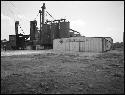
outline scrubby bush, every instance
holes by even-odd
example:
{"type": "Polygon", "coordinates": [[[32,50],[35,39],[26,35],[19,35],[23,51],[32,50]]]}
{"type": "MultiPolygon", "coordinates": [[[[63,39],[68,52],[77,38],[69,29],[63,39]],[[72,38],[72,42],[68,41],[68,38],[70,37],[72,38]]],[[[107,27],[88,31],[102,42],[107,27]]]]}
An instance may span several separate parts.
{"type": "Polygon", "coordinates": [[[115,42],[117,43],[113,43],[113,45],[112,49],[114,50],[119,48],[124,49],[124,43],[123,42],[119,43],[121,42],[115,42]]]}

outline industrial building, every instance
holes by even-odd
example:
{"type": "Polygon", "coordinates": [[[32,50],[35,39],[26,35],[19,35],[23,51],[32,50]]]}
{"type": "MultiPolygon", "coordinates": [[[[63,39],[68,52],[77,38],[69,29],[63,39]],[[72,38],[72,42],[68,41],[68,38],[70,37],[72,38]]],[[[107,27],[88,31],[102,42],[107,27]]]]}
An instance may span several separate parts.
{"type": "MultiPolygon", "coordinates": [[[[70,22],[65,19],[56,19],[52,21],[45,20],[45,12],[46,6],[45,8],[45,3],[43,3],[42,10],[39,10],[40,18],[40,25],[39,23],[40,28],[38,31],[37,22],[36,20],[32,21],[30,21],[30,33],[29,35],[25,35],[21,34],[18,33],[19,21],[16,21],[15,24],[15,35],[9,35],[9,43],[8,47],[10,47],[9,49],[19,50],[20,49],[30,49],[34,50],[43,49],[51,49],[58,50],[71,51],[94,52],[104,52],[110,50],[113,42],[112,38],[108,37],[89,37],[81,36],[81,34],[77,31],[70,28],[70,22]],[[26,40],[29,38],[30,38],[30,40],[26,40]]],[[[49,15],[51,16],[50,13],[49,15]]]]}

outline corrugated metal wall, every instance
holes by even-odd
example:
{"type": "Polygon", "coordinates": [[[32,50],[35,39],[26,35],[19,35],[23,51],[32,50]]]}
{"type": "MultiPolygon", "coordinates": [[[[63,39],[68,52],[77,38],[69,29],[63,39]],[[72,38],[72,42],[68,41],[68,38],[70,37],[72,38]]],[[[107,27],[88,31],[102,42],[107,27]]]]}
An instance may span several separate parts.
{"type": "Polygon", "coordinates": [[[67,51],[72,51],[87,52],[103,52],[111,49],[111,45],[107,40],[102,37],[103,38],[99,37],[100,38],[96,37],[97,38],[91,37],[73,37],[69,38],[55,39],[53,42],[53,48],[54,50],[67,51]]]}
{"type": "Polygon", "coordinates": [[[80,50],[78,51],[85,52],[102,52],[102,39],[100,38],[86,38],[81,41],[80,40],[79,48],[80,46],[80,50]]]}

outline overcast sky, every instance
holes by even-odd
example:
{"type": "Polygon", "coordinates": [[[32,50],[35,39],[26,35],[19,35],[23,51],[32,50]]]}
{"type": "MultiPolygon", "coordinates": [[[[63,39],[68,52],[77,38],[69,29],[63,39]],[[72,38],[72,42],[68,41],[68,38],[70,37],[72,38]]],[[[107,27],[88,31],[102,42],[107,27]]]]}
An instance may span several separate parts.
{"type": "MultiPolygon", "coordinates": [[[[70,20],[70,28],[75,30],[79,32],[83,35],[87,37],[112,37],[114,42],[121,42],[123,41],[124,23],[124,1],[1,1],[1,39],[2,39],[6,38],[7,40],[9,39],[9,35],[11,35],[15,34],[15,21],[18,20],[20,21],[20,24],[25,34],[29,34],[30,32],[30,21],[35,19],[39,11],[40,8],[41,10],[42,3],[45,3],[46,5],[46,11],[48,11],[54,18],[55,19],[66,18],[69,22],[70,20]]],[[[50,17],[47,13],[45,19],[52,20],[54,19],[50,17]]],[[[39,26],[39,14],[38,17],[36,19],[38,22],[38,28],[39,26]]],[[[20,28],[19,33],[23,33],[20,28]]]]}

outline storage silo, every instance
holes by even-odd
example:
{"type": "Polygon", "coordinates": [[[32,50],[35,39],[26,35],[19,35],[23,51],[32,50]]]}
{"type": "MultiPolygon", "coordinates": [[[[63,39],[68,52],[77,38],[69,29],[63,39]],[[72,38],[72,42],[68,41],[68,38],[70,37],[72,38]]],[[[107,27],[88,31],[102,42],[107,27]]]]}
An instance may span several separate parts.
{"type": "Polygon", "coordinates": [[[15,34],[18,35],[18,31],[19,21],[16,21],[15,24],[15,34]]]}
{"type": "Polygon", "coordinates": [[[59,35],[60,33],[60,38],[66,38],[70,37],[69,28],[70,30],[69,24],[70,26],[70,22],[67,22],[63,21],[65,22],[60,22],[60,28],[59,35]]]}
{"type": "Polygon", "coordinates": [[[41,35],[42,33],[41,38],[41,45],[47,45],[52,44],[51,41],[51,33],[50,24],[45,24],[42,26],[42,30],[41,35]]]}
{"type": "Polygon", "coordinates": [[[35,40],[35,35],[37,23],[37,21],[30,21],[30,39],[31,41],[35,40]]]}
{"type": "Polygon", "coordinates": [[[52,23],[51,26],[51,36],[52,40],[55,39],[59,38],[59,23],[52,23]]]}

